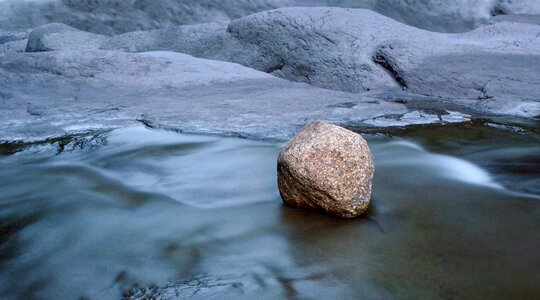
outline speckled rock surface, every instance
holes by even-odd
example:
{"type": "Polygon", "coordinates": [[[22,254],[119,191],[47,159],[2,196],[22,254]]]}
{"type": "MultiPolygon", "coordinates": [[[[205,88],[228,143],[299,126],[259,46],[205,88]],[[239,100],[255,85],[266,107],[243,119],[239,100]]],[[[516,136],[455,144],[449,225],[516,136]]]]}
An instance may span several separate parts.
{"type": "Polygon", "coordinates": [[[322,210],[333,215],[350,218],[363,214],[367,209],[370,203],[372,182],[374,167],[370,150],[366,142],[360,135],[339,126],[322,121],[314,121],[306,126],[285,145],[278,157],[278,187],[284,203],[290,206],[322,210]]]}

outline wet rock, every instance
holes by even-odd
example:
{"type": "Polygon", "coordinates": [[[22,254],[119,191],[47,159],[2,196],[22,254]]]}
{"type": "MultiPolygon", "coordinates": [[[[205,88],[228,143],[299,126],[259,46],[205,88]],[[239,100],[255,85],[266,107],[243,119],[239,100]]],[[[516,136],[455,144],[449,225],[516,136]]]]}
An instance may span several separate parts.
{"type": "Polygon", "coordinates": [[[534,37],[540,35],[540,26],[532,23],[514,22],[495,22],[490,25],[481,27],[473,31],[448,38],[416,40],[392,40],[380,44],[375,56],[402,82],[409,92],[437,97],[461,104],[482,112],[487,112],[491,114],[533,117],[540,115],[540,103],[537,98],[540,93],[540,74],[535,66],[540,65],[540,41],[534,37]]]}
{"type": "MultiPolygon", "coordinates": [[[[540,76],[535,67],[535,62],[540,59],[540,40],[534,38],[540,31],[540,26],[530,22],[495,22],[467,33],[451,35],[423,31],[399,23],[371,11],[333,8],[287,8],[255,14],[235,21],[184,26],[152,31],[127,33],[101,41],[101,49],[135,52],[159,50],[166,50],[186,53],[194,56],[237,63],[293,81],[304,82],[323,88],[358,93],[401,89],[411,93],[435,98],[483,113],[534,118],[540,114],[540,107],[537,96],[540,92],[540,76]]],[[[73,47],[72,38],[50,39],[49,46],[53,49],[73,47]]],[[[95,47],[103,36],[94,42],[90,37],[88,48],[95,47]]],[[[68,30],[66,34],[79,36],[81,32],[68,30]]],[[[77,42],[75,46],[82,47],[85,42],[77,42]]],[[[34,32],[39,36],[40,27],[34,32]]],[[[429,115],[424,121],[436,116],[429,115]]],[[[31,38],[29,49],[34,43],[31,38]]],[[[374,123],[379,124],[379,118],[374,123]]]]}
{"type": "Polygon", "coordinates": [[[10,42],[17,41],[24,39],[28,37],[28,33],[23,31],[10,31],[4,30],[0,28],[0,45],[10,42]]]}
{"type": "Polygon", "coordinates": [[[164,29],[147,31],[138,31],[122,34],[111,38],[100,47],[104,50],[115,50],[133,52],[143,52],[160,50],[164,50],[185,53],[192,55],[209,59],[235,62],[243,64],[247,66],[258,66],[258,69],[265,69],[273,67],[272,62],[265,58],[264,53],[261,53],[259,47],[239,40],[232,36],[227,30],[228,22],[215,22],[206,24],[177,26],[164,29]]]}
{"type": "Polygon", "coordinates": [[[289,80],[308,83],[323,88],[359,93],[376,90],[399,89],[426,96],[436,97],[463,105],[484,113],[531,117],[538,115],[537,97],[540,87],[540,79],[534,62],[540,59],[540,40],[535,38],[540,32],[540,26],[532,22],[494,22],[470,32],[452,35],[423,31],[400,23],[371,11],[359,9],[319,8],[284,8],[251,15],[231,22],[225,27],[225,23],[185,26],[147,32],[130,33],[114,37],[103,46],[107,49],[135,51],[164,50],[184,52],[194,56],[239,63],[289,80]]]}
{"type": "Polygon", "coordinates": [[[99,49],[101,45],[108,38],[105,36],[81,31],[67,25],[58,23],[51,23],[38,27],[32,31],[29,36],[26,51],[31,52],[63,50],[86,50],[99,49]]]}
{"type": "Polygon", "coordinates": [[[140,30],[147,30],[185,24],[192,24],[221,21],[226,21],[254,13],[283,6],[287,1],[283,0],[204,0],[196,1],[174,0],[145,0],[129,1],[107,0],[64,0],[30,1],[9,0],[0,2],[0,27],[29,28],[53,22],[64,23],[79,29],[95,33],[111,35],[140,30]]]}
{"type": "Polygon", "coordinates": [[[366,1],[344,0],[328,0],[318,2],[325,2],[323,6],[357,8],[364,8],[372,10],[398,21],[419,28],[439,32],[448,32],[455,33],[468,31],[487,23],[489,18],[493,16],[519,14],[527,13],[532,14],[540,14],[540,2],[532,0],[493,0],[489,1],[481,0],[456,0],[452,1],[440,0],[376,0],[366,1]]]}
{"type": "Polygon", "coordinates": [[[496,0],[492,9],[491,12],[494,15],[500,15],[521,14],[540,14],[540,2],[536,1],[528,0],[496,0]]]}
{"type": "Polygon", "coordinates": [[[419,94],[449,99],[467,99],[460,103],[484,112],[531,117],[539,114],[535,109],[540,88],[540,74],[537,70],[535,61],[540,60],[540,40],[534,38],[540,33],[540,26],[533,24],[503,22],[481,27],[471,32],[453,35],[425,32],[396,22],[388,18],[366,10],[353,10],[321,8],[305,9],[289,8],[256,14],[231,22],[227,30],[241,41],[258,46],[266,58],[273,58],[273,74],[291,80],[309,83],[320,87],[351,92],[359,92],[397,87],[419,94]]]}
{"type": "Polygon", "coordinates": [[[27,43],[28,36],[30,32],[28,31],[13,31],[0,29],[0,60],[5,53],[10,52],[17,52],[17,51],[21,52],[25,50],[27,43]]]}
{"type": "MultiPolygon", "coordinates": [[[[329,121],[362,129],[372,129],[395,125],[395,120],[411,112],[406,104],[374,99],[373,97],[322,89],[305,84],[287,81],[237,64],[196,58],[185,54],[170,52],[152,52],[136,54],[110,51],[74,51],[28,52],[7,52],[0,60],[0,122],[3,126],[0,132],[0,141],[26,141],[96,130],[104,130],[142,123],[148,126],[170,129],[183,132],[231,135],[260,139],[287,139],[307,120],[324,118],[329,121]],[[375,124],[369,122],[383,116],[389,117],[375,124]]],[[[432,118],[421,118],[424,123],[447,123],[444,119],[437,118],[437,113],[431,113],[432,118]]],[[[470,116],[463,116],[462,120],[450,120],[454,122],[462,122],[470,116]]]]}
{"type": "Polygon", "coordinates": [[[286,8],[256,14],[230,22],[227,27],[222,25],[223,31],[208,32],[209,25],[196,25],[185,28],[158,30],[144,34],[130,33],[112,38],[104,47],[108,50],[118,50],[129,49],[136,52],[152,50],[163,50],[184,52],[194,56],[236,62],[290,80],[308,83],[320,87],[351,92],[361,92],[374,89],[399,86],[386,70],[373,61],[372,54],[377,44],[383,40],[406,37],[416,40],[427,34],[371,11],[330,8],[286,8]],[[192,32],[203,32],[204,37],[201,43],[200,35],[192,32]]]}
{"type": "Polygon", "coordinates": [[[307,82],[320,87],[351,92],[360,92],[390,87],[398,87],[399,83],[374,61],[372,56],[375,48],[380,42],[390,39],[399,39],[416,40],[425,39],[436,34],[418,30],[395,21],[372,11],[360,9],[316,8],[285,8],[256,14],[232,21],[227,29],[235,38],[246,43],[256,45],[265,56],[272,59],[272,68],[264,70],[258,64],[253,67],[293,81],[307,82]]]}
{"type": "Polygon", "coordinates": [[[306,126],[285,145],[278,157],[278,185],[283,202],[289,206],[322,210],[330,214],[342,217],[355,217],[364,213],[368,208],[371,197],[371,190],[374,167],[370,150],[366,142],[360,135],[341,127],[321,121],[314,121],[306,126]]]}
{"type": "Polygon", "coordinates": [[[309,0],[202,0],[195,1],[175,0],[145,0],[129,1],[107,0],[58,0],[38,1],[0,0],[0,27],[31,28],[48,23],[55,22],[64,23],[79,29],[96,33],[111,35],[140,30],[147,30],[187,24],[227,21],[258,12],[283,7],[314,6],[323,6],[370,9],[406,24],[429,30],[443,32],[464,32],[485,23],[492,15],[522,13],[540,13],[539,3],[534,0],[456,0],[452,1],[436,0],[309,0]]]}
{"type": "Polygon", "coordinates": [[[499,22],[515,22],[520,23],[533,24],[540,25],[540,15],[526,14],[516,14],[512,15],[500,15],[490,18],[489,22],[492,24],[499,22]]]}

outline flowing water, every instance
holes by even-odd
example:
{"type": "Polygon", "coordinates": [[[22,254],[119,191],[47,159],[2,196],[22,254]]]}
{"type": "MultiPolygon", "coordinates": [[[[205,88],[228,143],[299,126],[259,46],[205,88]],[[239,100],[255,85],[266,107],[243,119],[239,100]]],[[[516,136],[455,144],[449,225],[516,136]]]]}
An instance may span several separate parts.
{"type": "Polygon", "coordinates": [[[2,299],[64,299],[173,298],[177,297],[273,299],[277,298],[384,299],[540,299],[540,136],[538,132],[507,126],[479,124],[413,129],[392,136],[366,135],[374,156],[376,167],[371,208],[366,216],[350,220],[338,219],[311,211],[289,208],[282,205],[276,185],[276,159],[282,143],[209,136],[188,135],[136,127],[84,136],[73,136],[32,145],[2,145],[0,159],[0,294],[2,299]]]}

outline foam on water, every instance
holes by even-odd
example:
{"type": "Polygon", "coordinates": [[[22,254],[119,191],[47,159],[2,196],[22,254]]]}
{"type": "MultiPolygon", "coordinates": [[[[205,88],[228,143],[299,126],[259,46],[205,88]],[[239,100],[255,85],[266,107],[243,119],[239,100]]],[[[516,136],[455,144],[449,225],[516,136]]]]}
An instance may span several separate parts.
{"type": "Polygon", "coordinates": [[[443,179],[463,182],[469,184],[480,185],[495,188],[503,188],[500,184],[496,183],[492,177],[487,171],[472,163],[462,159],[446,155],[430,153],[425,150],[419,145],[408,141],[400,140],[373,146],[376,164],[376,168],[416,168],[414,176],[420,185],[435,180],[439,181],[443,179]]]}

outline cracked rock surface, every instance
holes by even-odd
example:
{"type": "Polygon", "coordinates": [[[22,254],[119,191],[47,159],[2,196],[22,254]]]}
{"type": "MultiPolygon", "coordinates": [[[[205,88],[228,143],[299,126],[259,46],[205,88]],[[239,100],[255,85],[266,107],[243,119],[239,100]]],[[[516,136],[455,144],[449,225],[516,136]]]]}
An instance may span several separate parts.
{"type": "MultiPolygon", "coordinates": [[[[263,139],[286,139],[309,120],[324,119],[343,125],[364,128],[393,126],[403,116],[419,110],[408,108],[406,104],[342,92],[322,89],[305,84],[291,82],[236,64],[195,58],[184,54],[169,52],[151,52],[137,54],[107,51],[53,51],[34,53],[5,52],[0,57],[0,122],[4,125],[0,134],[0,141],[33,141],[80,132],[111,129],[141,122],[148,126],[187,132],[224,134],[263,139]]],[[[456,112],[426,112],[416,117],[415,121],[423,124],[461,122],[468,119],[467,115],[456,112]]]]}
{"type": "Polygon", "coordinates": [[[476,114],[527,118],[535,120],[540,116],[540,74],[536,68],[540,63],[540,24],[533,15],[513,15],[495,18],[488,24],[466,33],[446,34],[426,31],[408,26],[369,10],[318,7],[314,8],[286,8],[262,12],[234,20],[127,33],[112,37],[81,31],[63,24],[48,24],[32,30],[0,30],[0,117],[5,125],[0,137],[1,141],[37,140],[81,131],[105,130],[137,122],[150,126],[188,132],[229,134],[257,138],[287,138],[312,119],[322,119],[356,130],[425,124],[441,124],[464,121],[476,114]]]}
{"type": "MultiPolygon", "coordinates": [[[[456,103],[483,113],[534,118],[540,116],[540,76],[536,67],[540,62],[540,27],[533,17],[513,16],[498,19],[471,32],[450,35],[420,30],[400,23],[371,11],[359,9],[319,8],[285,8],[251,15],[228,23],[224,22],[175,27],[152,31],[127,33],[107,39],[101,44],[100,49],[139,52],[162,50],[186,53],[197,57],[234,62],[292,81],[304,82],[323,88],[358,93],[376,90],[401,89],[411,93],[438,98],[456,103]]],[[[96,49],[96,43],[90,42],[87,49],[96,49]]],[[[30,38],[31,44],[41,44],[30,38]]],[[[58,45],[64,44],[64,39],[59,39],[58,45]]]]}

